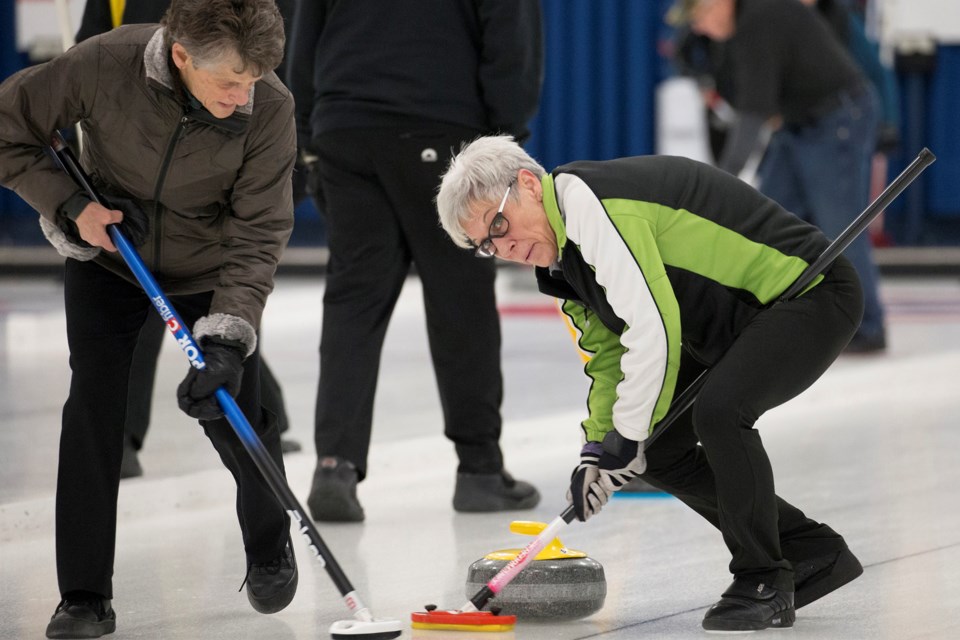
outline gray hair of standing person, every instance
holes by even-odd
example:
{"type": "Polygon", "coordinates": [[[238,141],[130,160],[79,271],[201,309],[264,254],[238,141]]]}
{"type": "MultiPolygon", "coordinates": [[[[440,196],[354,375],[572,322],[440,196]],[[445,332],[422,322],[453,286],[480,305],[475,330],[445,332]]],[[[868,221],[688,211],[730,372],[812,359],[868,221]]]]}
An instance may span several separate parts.
{"type": "MultiPolygon", "coordinates": [[[[546,174],[545,169],[535,160],[509,135],[480,137],[466,144],[451,160],[441,182],[436,200],[441,225],[454,242],[462,248],[473,248],[474,245],[462,226],[473,214],[472,208],[477,203],[499,203],[508,187],[516,182],[518,173],[522,169],[527,169],[539,178],[546,174]]],[[[508,199],[517,200],[517,191],[513,188],[508,199]]]]}
{"type": "Polygon", "coordinates": [[[276,68],[283,60],[285,39],[283,19],[274,0],[174,0],[160,22],[165,28],[164,39],[168,51],[175,41],[183,46],[193,59],[196,67],[213,66],[238,55],[242,67],[233,71],[239,73],[248,72],[257,77],[276,68]]]}

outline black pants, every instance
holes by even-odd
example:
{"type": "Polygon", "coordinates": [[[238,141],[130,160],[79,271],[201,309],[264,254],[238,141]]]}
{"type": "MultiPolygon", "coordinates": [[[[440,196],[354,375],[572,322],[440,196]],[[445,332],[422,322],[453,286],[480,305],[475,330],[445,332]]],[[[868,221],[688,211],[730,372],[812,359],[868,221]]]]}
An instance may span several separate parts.
{"type": "MultiPolygon", "coordinates": [[[[115,547],[118,487],[129,377],[134,347],[147,313],[155,313],[143,290],[93,263],[66,260],[65,303],[72,375],[69,394],[63,412],[56,504],[56,541],[58,577],[61,594],[78,590],[94,592],[111,599],[115,547]]],[[[289,534],[289,519],[225,419],[200,423],[237,483],[237,511],[248,562],[267,562],[280,554],[289,534]]],[[[258,384],[258,353],[245,360],[243,381],[236,400],[279,467],[283,468],[275,419],[260,408],[258,384]]],[[[212,293],[171,297],[171,301],[188,327],[208,312],[212,293]]]]}
{"type": "Polygon", "coordinates": [[[503,468],[500,448],[502,385],[500,366],[501,333],[494,291],[495,265],[455,246],[440,226],[433,199],[451,153],[479,132],[452,126],[430,126],[335,131],[317,137],[320,179],[330,252],[324,299],[315,436],[318,456],[337,455],[353,462],[364,478],[371,434],[373,406],[383,342],[389,319],[413,262],[422,283],[429,345],[444,417],[444,434],[454,442],[461,472],[494,472],[503,468]]]}
{"type": "MultiPolygon", "coordinates": [[[[127,411],[124,429],[125,434],[136,450],[140,450],[144,443],[150,422],[157,362],[164,337],[168,334],[168,330],[160,315],[156,313],[148,313],[140,330],[133,354],[128,391],[127,411]]],[[[259,361],[260,389],[260,396],[263,407],[276,416],[280,433],[285,432],[289,427],[281,387],[262,356],[259,361]]]]}
{"type": "MultiPolygon", "coordinates": [[[[755,578],[782,589],[793,590],[792,564],[844,548],[843,538],[828,526],[807,518],[804,513],[775,494],[773,471],[754,423],[766,411],[793,398],[814,383],[831,364],[858,328],[863,305],[857,274],[846,259],[841,256],[820,284],[801,297],[760,313],[744,330],[726,354],[713,366],[694,405],[661,435],[647,453],[648,467],[644,479],[679,498],[720,530],[732,556],[730,570],[735,576],[755,578]]],[[[688,356],[683,356],[676,389],[683,390],[705,367],[688,356]]]]}

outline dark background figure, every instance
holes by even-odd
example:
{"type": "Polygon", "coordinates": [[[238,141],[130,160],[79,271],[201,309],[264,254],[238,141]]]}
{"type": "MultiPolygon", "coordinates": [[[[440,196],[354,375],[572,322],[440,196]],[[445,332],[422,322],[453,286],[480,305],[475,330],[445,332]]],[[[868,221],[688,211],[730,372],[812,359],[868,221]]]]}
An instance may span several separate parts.
{"type": "Polygon", "coordinates": [[[244,584],[251,607],[264,614],[283,609],[296,594],[297,576],[288,516],[220,410],[214,392],[225,385],[282,473],[283,465],[276,419],[260,402],[257,333],[277,265],[294,225],[291,178],[296,156],[293,97],[272,71],[283,60],[284,23],[272,0],[173,0],[162,24],[127,25],[90,38],[52,60],[14,74],[0,85],[0,182],[36,208],[46,237],[65,258],[64,293],[71,380],[62,416],[55,511],[57,576],[61,600],[47,626],[47,637],[97,637],[114,632],[117,618],[112,605],[118,498],[124,426],[133,353],[145,318],[156,311],[114,246],[106,227],[119,223],[205,352],[205,368],[191,368],[177,391],[179,408],[198,421],[236,484],[236,509],[245,557],[244,584]],[[112,209],[92,201],[44,152],[54,131],[80,124],[84,132],[81,162],[112,209]]]}
{"type": "MultiPolygon", "coordinates": [[[[137,453],[142,449],[150,423],[157,362],[167,329],[158,314],[148,314],[141,329],[133,355],[128,392],[127,412],[124,430],[124,453],[121,468],[121,478],[140,477],[144,472],[137,453]]],[[[170,4],[170,0],[128,0],[119,3],[109,0],[87,0],[76,37],[78,43],[124,24],[159,23],[170,4]]],[[[277,416],[279,429],[282,434],[290,428],[281,386],[261,355],[260,364],[261,402],[277,416]]],[[[289,32],[295,6],[295,0],[277,0],[277,4],[289,32]]],[[[282,452],[296,452],[302,448],[295,440],[281,438],[282,452]]],[[[303,172],[295,172],[295,181],[300,183],[300,198],[305,197],[302,186],[303,172]]],[[[284,62],[275,71],[281,80],[285,79],[284,62]]],[[[298,196],[295,183],[295,205],[298,196]]]]}
{"type": "MultiPolygon", "coordinates": [[[[667,16],[675,24],[689,23],[693,31],[722,44],[724,70],[719,77],[730,78],[729,95],[722,96],[736,109],[738,117],[726,140],[718,166],[738,175],[755,147],[762,128],[770,122],[774,129],[758,170],[759,189],[792,212],[822,229],[830,237],[837,237],[868,202],[871,166],[879,122],[878,94],[822,17],[797,0],[680,0],[667,16]]],[[[861,279],[864,291],[865,309],[862,324],[846,352],[876,352],[886,349],[884,313],[879,294],[879,272],[873,260],[869,237],[862,235],[845,251],[861,279]]],[[[727,85],[724,81],[716,87],[722,92],[727,85]]]]}
{"type": "Polygon", "coordinates": [[[674,47],[672,59],[677,73],[695,80],[704,102],[704,112],[708,129],[708,145],[714,165],[722,155],[726,139],[735,116],[732,108],[723,96],[732,96],[732,89],[729,85],[729,79],[722,75],[725,70],[723,63],[723,45],[693,31],[685,23],[677,26],[673,41],[674,47]],[[725,82],[722,92],[718,87],[725,82]]]}
{"type": "Polygon", "coordinates": [[[316,520],[360,521],[365,517],[355,487],[366,475],[380,357],[389,318],[413,263],[422,282],[429,344],[444,417],[444,433],[454,443],[459,462],[453,503],[457,511],[488,511],[534,507],[540,496],[532,485],[512,478],[504,469],[500,447],[502,387],[500,361],[501,335],[494,290],[495,268],[460,252],[438,227],[433,200],[446,161],[461,144],[482,134],[503,130],[525,140],[529,121],[537,109],[543,73],[541,12],[538,0],[350,0],[312,0],[299,3],[287,81],[296,99],[299,143],[315,162],[315,197],[325,217],[330,252],[324,296],[315,433],[318,462],[307,504],[316,520]]]}

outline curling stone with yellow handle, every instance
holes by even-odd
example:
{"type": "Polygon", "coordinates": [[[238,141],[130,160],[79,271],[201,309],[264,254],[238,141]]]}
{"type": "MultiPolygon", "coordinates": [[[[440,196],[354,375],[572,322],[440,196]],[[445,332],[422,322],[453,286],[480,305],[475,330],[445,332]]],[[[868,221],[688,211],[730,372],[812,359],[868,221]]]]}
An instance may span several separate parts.
{"type": "MultiPolygon", "coordinates": [[[[504,615],[515,615],[519,618],[577,619],[591,615],[602,608],[606,594],[606,585],[603,567],[584,553],[564,547],[559,538],[554,538],[490,603],[490,607],[499,607],[504,615]]],[[[502,568],[519,554],[522,549],[504,549],[489,554],[469,566],[465,592],[469,598],[486,584],[502,568]]],[[[513,521],[510,526],[511,532],[523,535],[537,536],[546,526],[545,522],[513,521]]]]}

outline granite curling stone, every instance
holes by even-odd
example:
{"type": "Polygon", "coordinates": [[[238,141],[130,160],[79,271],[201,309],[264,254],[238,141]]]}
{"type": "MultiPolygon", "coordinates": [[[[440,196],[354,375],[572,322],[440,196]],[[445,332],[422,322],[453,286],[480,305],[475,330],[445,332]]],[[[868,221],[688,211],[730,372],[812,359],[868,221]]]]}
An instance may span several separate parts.
{"type": "MultiPolygon", "coordinates": [[[[606,594],[606,583],[602,565],[582,552],[566,548],[558,538],[554,538],[519,574],[490,601],[489,607],[499,607],[502,613],[528,619],[576,619],[588,616],[602,609],[606,594]]],[[[469,568],[465,590],[468,598],[472,596],[520,553],[521,549],[506,549],[491,553],[473,563],[469,568]]],[[[509,526],[512,533],[536,536],[547,526],[543,522],[515,521],[509,526]]]]}

